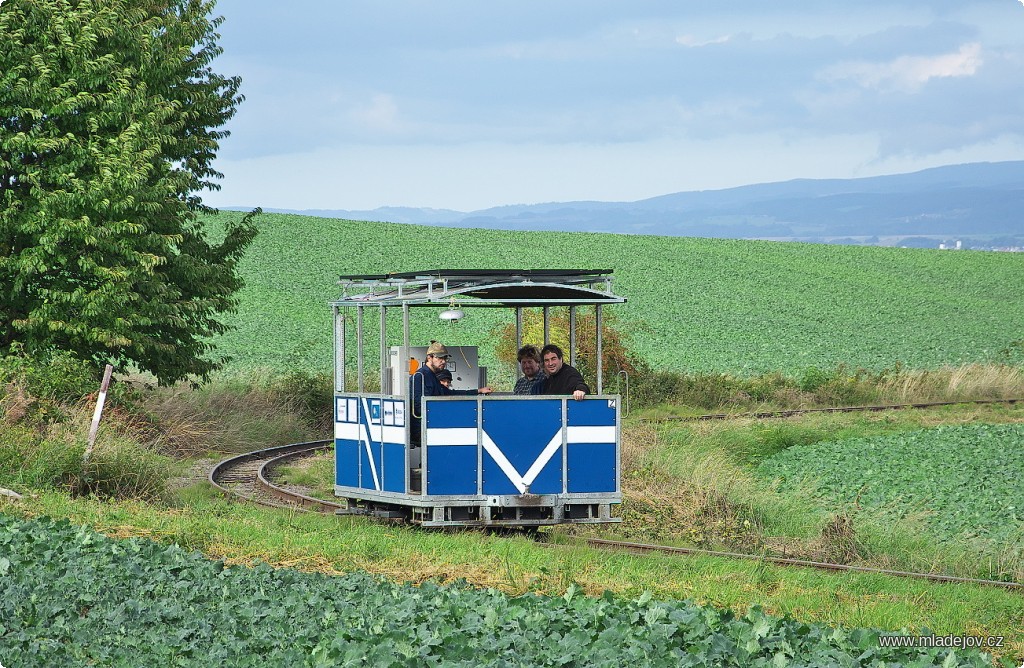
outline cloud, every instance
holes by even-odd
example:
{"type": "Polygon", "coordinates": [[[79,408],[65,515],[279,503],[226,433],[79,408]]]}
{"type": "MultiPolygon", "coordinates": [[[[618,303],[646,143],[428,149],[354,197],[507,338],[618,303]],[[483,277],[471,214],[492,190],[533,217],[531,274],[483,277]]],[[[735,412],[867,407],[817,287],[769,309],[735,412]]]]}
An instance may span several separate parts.
{"type": "Polygon", "coordinates": [[[725,35],[710,39],[699,39],[689,34],[677,36],[675,39],[676,43],[689,48],[696,48],[710,45],[727,43],[731,40],[731,35],[725,35]]]}
{"type": "Polygon", "coordinates": [[[970,77],[976,74],[983,63],[981,44],[970,43],[961,46],[958,51],[934,56],[902,56],[888,62],[876,63],[861,61],[840,63],[823,71],[822,76],[824,80],[839,81],[849,78],[863,87],[908,92],[915,92],[934,78],[970,77]]]}
{"type": "Polygon", "coordinates": [[[366,103],[355,107],[349,112],[349,118],[361,129],[367,129],[375,132],[392,133],[400,130],[398,105],[392,95],[381,93],[376,93],[366,103]]]}

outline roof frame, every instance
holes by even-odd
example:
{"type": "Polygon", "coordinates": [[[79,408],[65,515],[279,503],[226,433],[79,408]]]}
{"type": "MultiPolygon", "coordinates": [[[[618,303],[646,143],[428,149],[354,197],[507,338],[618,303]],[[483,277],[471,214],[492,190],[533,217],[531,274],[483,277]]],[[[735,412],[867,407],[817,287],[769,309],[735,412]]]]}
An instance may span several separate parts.
{"type": "Polygon", "coordinates": [[[329,304],[336,307],[376,305],[381,306],[434,306],[449,305],[454,301],[465,307],[569,306],[623,303],[627,300],[611,291],[612,269],[591,270],[563,269],[497,270],[472,269],[468,270],[440,269],[417,272],[406,272],[377,275],[340,275],[338,283],[343,289],[343,295],[329,304]]]}

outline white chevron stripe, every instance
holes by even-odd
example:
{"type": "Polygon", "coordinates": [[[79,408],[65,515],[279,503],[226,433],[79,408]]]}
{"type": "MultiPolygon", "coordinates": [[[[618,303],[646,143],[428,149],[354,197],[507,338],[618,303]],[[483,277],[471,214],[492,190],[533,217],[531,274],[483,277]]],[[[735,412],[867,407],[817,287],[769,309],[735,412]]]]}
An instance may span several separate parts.
{"type": "Polygon", "coordinates": [[[483,447],[494,460],[519,492],[521,494],[526,494],[527,486],[522,477],[500,449],[489,436],[486,432],[482,432],[483,447]]]}
{"type": "MultiPolygon", "coordinates": [[[[363,444],[370,464],[375,490],[380,491],[381,487],[376,465],[370,446],[370,435],[361,419],[359,424],[360,432],[360,439],[363,444]]],[[[364,397],[362,402],[365,415],[369,416],[370,412],[368,402],[364,397]]]]}
{"type": "Polygon", "coordinates": [[[552,438],[540,455],[523,478],[525,485],[529,487],[555,454],[559,451],[562,445],[561,430],[559,430],[552,438]]]}

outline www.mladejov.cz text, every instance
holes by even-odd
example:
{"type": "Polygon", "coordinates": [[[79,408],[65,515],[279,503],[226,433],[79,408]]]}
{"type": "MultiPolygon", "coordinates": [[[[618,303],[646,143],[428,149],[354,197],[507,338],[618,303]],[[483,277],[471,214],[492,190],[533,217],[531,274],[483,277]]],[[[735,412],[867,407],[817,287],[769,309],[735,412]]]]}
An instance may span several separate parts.
{"type": "Polygon", "coordinates": [[[879,643],[880,647],[905,648],[963,648],[996,649],[1003,647],[1004,636],[956,635],[952,634],[940,635],[895,635],[885,634],[879,636],[879,643]]]}

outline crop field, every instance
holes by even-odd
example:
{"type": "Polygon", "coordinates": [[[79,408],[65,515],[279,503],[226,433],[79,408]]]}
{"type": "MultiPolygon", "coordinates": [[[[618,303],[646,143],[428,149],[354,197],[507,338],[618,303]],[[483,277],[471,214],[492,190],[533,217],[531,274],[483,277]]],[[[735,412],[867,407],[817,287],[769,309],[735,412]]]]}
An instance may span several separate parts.
{"type": "Polygon", "coordinates": [[[456,586],[394,584],[359,573],[334,577],[282,568],[226,566],[180,548],[137,539],[115,541],[85,528],[46,519],[26,521],[0,515],[0,655],[4,664],[24,668],[60,665],[394,666],[626,665],[661,666],[841,665],[988,666],[991,659],[976,649],[882,647],[880,630],[834,628],[766,614],[755,605],[743,616],[686,601],[656,601],[648,592],[635,600],[610,594],[588,598],[572,585],[561,597],[525,594],[511,598],[495,590],[456,586]]]}
{"type": "Polygon", "coordinates": [[[937,538],[991,541],[1024,552],[1024,424],[1001,425],[946,426],[894,435],[827,442],[786,448],[757,467],[760,475],[778,482],[780,490],[801,489],[810,484],[823,505],[867,508],[890,512],[897,517],[920,516],[937,538]]]}
{"type": "MultiPolygon", "coordinates": [[[[877,371],[899,363],[912,368],[934,368],[948,364],[1001,361],[1009,344],[1024,337],[1024,254],[943,251],[629,235],[525,232],[443,228],[265,213],[260,220],[261,232],[242,264],[246,284],[238,311],[229,320],[238,328],[216,342],[236,360],[236,368],[267,367],[329,371],[331,358],[329,300],[338,295],[337,275],[447,268],[613,268],[615,290],[631,301],[615,310],[620,322],[635,335],[635,349],[657,369],[750,374],[776,370],[796,375],[812,367],[830,369],[841,363],[877,371]]],[[[441,323],[433,313],[414,313],[413,341],[440,339],[452,344],[480,345],[483,364],[495,364],[485,343],[494,326],[512,321],[506,310],[478,309],[456,324],[441,323]]],[[[239,213],[224,212],[210,219],[214,226],[239,213]]],[[[388,326],[398,332],[398,317],[388,326]]]]}

